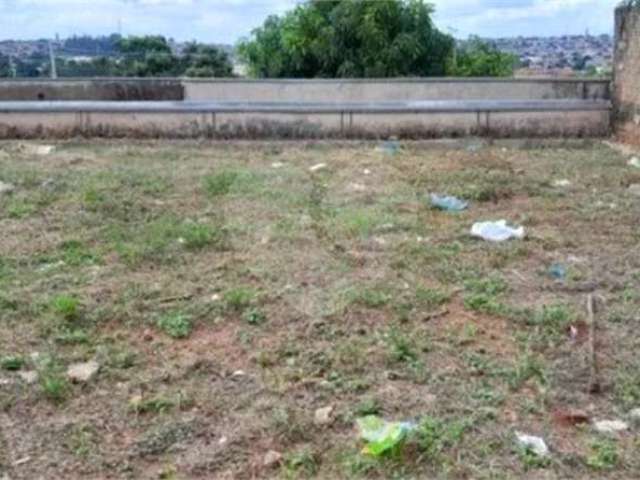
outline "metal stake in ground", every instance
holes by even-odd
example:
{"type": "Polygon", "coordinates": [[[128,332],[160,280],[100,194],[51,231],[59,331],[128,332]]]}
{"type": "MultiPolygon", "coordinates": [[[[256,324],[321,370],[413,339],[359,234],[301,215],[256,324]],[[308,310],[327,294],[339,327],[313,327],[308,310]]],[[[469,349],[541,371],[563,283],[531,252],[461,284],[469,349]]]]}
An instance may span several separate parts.
{"type": "Polygon", "coordinates": [[[589,341],[588,345],[589,351],[589,355],[588,359],[590,368],[588,392],[592,394],[599,393],[601,390],[601,385],[599,379],[599,371],[596,348],[596,304],[592,294],[589,294],[587,298],[587,308],[589,332],[589,341]]]}

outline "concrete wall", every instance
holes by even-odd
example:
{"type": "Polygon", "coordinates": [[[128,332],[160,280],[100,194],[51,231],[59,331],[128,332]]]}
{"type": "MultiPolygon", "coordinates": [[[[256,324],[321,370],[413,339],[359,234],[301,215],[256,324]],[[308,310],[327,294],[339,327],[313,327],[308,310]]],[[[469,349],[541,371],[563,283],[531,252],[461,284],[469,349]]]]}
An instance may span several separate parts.
{"type": "Polygon", "coordinates": [[[626,140],[640,144],[640,7],[633,8],[629,7],[621,7],[616,10],[615,19],[615,41],[614,100],[616,127],[618,134],[626,140]]]}
{"type": "Polygon", "coordinates": [[[0,80],[0,101],[72,100],[132,101],[143,100],[182,100],[184,96],[184,89],[182,84],[179,80],[171,79],[127,79],[95,80],[49,80],[45,79],[31,80],[26,79],[16,80],[0,80]]]}
{"type": "Polygon", "coordinates": [[[163,113],[105,112],[0,112],[0,138],[37,138],[83,136],[125,137],[165,137],[176,138],[189,137],[232,138],[383,138],[393,135],[405,138],[434,138],[448,136],[485,135],[496,137],[581,137],[604,136],[609,133],[609,109],[595,110],[478,113],[474,112],[442,113],[354,113],[347,116],[335,113],[247,113],[239,112],[219,113],[167,112],[163,113]]]}
{"type": "Polygon", "coordinates": [[[342,80],[265,80],[219,79],[188,80],[174,79],[120,79],[0,80],[0,101],[75,100],[131,101],[138,100],[184,100],[249,101],[267,102],[272,101],[305,102],[355,102],[464,99],[469,100],[525,100],[548,99],[610,99],[610,82],[606,80],[544,79],[440,79],[342,80]]]}
{"type": "Polygon", "coordinates": [[[552,79],[431,79],[347,80],[246,80],[240,79],[220,80],[184,80],[185,100],[247,101],[266,102],[276,101],[325,102],[364,102],[387,101],[432,100],[526,100],[549,99],[610,99],[610,80],[552,79]]]}

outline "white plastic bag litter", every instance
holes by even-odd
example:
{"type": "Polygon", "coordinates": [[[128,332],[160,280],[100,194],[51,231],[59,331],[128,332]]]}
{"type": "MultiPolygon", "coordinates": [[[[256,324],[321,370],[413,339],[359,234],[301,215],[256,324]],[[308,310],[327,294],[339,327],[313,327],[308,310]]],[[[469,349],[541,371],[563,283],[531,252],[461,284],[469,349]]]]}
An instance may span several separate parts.
{"type": "Polygon", "coordinates": [[[521,239],[525,236],[524,227],[509,227],[506,220],[494,221],[478,222],[474,224],[471,229],[471,235],[492,242],[500,242],[508,240],[512,238],[521,239]]]}
{"type": "Polygon", "coordinates": [[[516,435],[519,445],[524,448],[529,449],[537,455],[541,457],[549,456],[549,449],[545,442],[542,438],[525,434],[516,431],[516,435]]]}

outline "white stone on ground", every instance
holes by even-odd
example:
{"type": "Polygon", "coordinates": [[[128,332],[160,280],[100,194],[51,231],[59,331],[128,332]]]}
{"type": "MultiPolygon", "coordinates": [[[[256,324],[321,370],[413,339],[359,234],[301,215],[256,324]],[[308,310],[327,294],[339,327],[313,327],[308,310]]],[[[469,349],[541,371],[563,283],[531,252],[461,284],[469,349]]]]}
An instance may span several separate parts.
{"type": "Polygon", "coordinates": [[[13,184],[7,183],[0,181],[0,195],[12,193],[15,189],[15,187],[13,184]]]}
{"type": "Polygon", "coordinates": [[[28,384],[32,384],[36,382],[38,378],[38,372],[36,371],[21,371],[17,373],[21,380],[28,384]]]}
{"type": "Polygon", "coordinates": [[[314,423],[317,425],[326,425],[330,424],[333,420],[332,414],[334,409],[333,406],[328,406],[316,410],[314,417],[314,423]]]}
{"type": "Polygon", "coordinates": [[[273,450],[269,450],[265,455],[263,461],[263,466],[269,468],[273,467],[279,464],[282,460],[282,454],[278,452],[273,450]]]}
{"type": "Polygon", "coordinates": [[[629,426],[626,422],[619,420],[600,420],[598,421],[594,421],[593,425],[596,431],[603,433],[614,433],[623,431],[628,430],[629,426]]]}
{"type": "Polygon", "coordinates": [[[89,381],[93,379],[97,374],[101,366],[94,360],[87,362],[74,364],[69,366],[67,371],[67,375],[70,381],[77,383],[84,383],[89,381]]]}
{"type": "Polygon", "coordinates": [[[312,172],[316,172],[326,168],[328,166],[324,163],[319,163],[309,168],[309,171],[312,172]]]}

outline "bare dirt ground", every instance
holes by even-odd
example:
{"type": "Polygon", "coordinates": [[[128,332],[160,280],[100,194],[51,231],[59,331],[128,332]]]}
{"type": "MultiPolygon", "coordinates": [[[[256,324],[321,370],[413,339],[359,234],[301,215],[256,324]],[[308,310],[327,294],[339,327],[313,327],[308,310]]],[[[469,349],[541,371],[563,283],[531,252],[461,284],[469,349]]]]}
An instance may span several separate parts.
{"type": "Polygon", "coordinates": [[[72,141],[57,144],[52,152],[14,141],[0,144],[0,241],[0,479],[378,478],[383,479],[438,478],[639,478],[640,408],[640,227],[640,169],[627,164],[632,155],[597,142],[546,146],[504,143],[488,146],[474,140],[464,143],[403,143],[400,149],[377,149],[373,143],[237,143],[72,141]],[[399,448],[379,459],[364,455],[355,420],[369,413],[418,425],[399,448]],[[525,227],[527,237],[495,245],[469,236],[474,221],[504,219],[525,227]],[[470,201],[469,209],[458,214],[433,210],[428,203],[428,192],[455,194],[470,201]],[[516,431],[543,438],[551,452],[542,457],[516,442],[516,431]],[[87,381],[69,379],[68,366],[92,360],[100,367],[87,381]],[[586,305],[589,293],[597,300],[595,339],[590,333],[586,305]],[[627,429],[607,434],[596,429],[599,420],[620,420],[627,429]],[[590,347],[594,346],[599,374],[593,379],[590,347]],[[332,407],[327,418],[316,418],[317,409],[332,407]],[[588,392],[596,379],[601,391],[588,392]]]}

